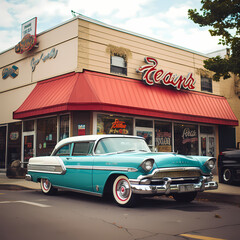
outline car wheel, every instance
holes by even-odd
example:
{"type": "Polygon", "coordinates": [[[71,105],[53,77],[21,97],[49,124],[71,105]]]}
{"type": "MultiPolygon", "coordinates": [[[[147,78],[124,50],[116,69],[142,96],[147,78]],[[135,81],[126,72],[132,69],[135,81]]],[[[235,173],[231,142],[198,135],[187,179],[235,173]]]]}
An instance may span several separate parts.
{"type": "Polygon", "coordinates": [[[136,197],[132,192],[131,188],[130,183],[127,177],[123,175],[120,175],[115,179],[113,183],[113,187],[112,192],[113,190],[113,196],[115,201],[119,206],[126,207],[133,207],[135,204],[136,197]]]}
{"type": "Polygon", "coordinates": [[[173,198],[178,202],[189,202],[193,201],[196,197],[197,196],[197,192],[188,192],[184,193],[177,193],[173,194],[173,198]]]}
{"type": "Polygon", "coordinates": [[[233,178],[231,169],[227,168],[225,169],[224,169],[222,173],[222,177],[223,183],[230,184],[233,182],[233,178]]]}
{"type": "Polygon", "coordinates": [[[40,183],[41,189],[44,194],[50,195],[56,193],[57,189],[55,187],[54,189],[51,183],[48,179],[44,179],[42,178],[40,183]]]}

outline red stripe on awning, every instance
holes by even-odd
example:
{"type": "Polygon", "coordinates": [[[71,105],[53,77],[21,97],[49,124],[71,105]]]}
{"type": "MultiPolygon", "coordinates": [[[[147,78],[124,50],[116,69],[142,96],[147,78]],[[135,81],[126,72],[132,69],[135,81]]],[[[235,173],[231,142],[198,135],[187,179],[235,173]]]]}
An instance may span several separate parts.
{"type": "Polygon", "coordinates": [[[100,73],[86,71],[82,73],[71,73],[40,82],[38,82],[36,86],[21,106],[13,113],[14,119],[21,119],[54,113],[70,111],[86,111],[84,110],[114,112],[119,113],[152,117],[176,120],[236,126],[238,125],[238,121],[226,99],[220,96],[185,90],[179,91],[161,86],[148,86],[137,80],[100,73]]]}

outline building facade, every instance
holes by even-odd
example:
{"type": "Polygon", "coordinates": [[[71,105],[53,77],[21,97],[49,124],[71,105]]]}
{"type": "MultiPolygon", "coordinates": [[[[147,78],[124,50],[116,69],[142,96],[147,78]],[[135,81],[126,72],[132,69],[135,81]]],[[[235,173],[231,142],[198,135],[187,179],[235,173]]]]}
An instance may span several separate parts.
{"type": "Polygon", "coordinates": [[[189,155],[207,155],[216,156],[230,142],[223,142],[227,133],[233,145],[240,141],[239,134],[238,121],[240,114],[238,106],[239,98],[230,85],[237,81],[234,77],[228,82],[213,82],[208,72],[203,69],[203,60],[207,58],[202,54],[104,24],[83,16],[78,16],[54,28],[37,35],[37,45],[30,50],[17,55],[14,48],[0,53],[0,68],[2,75],[0,83],[0,169],[5,170],[16,160],[20,160],[24,168],[30,157],[48,155],[59,140],[71,136],[90,134],[126,134],[144,136],[152,151],[159,151],[176,152],[189,155]],[[231,93],[228,98],[227,88],[231,93]]]}

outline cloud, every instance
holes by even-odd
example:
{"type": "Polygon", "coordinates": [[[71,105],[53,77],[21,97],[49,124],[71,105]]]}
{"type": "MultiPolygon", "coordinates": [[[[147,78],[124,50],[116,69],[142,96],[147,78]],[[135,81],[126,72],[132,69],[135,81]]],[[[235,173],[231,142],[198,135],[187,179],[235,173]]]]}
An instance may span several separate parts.
{"type": "Polygon", "coordinates": [[[218,41],[211,37],[207,30],[200,28],[189,19],[187,13],[188,9],[199,6],[199,0],[188,0],[184,1],[174,0],[169,1],[149,0],[123,0],[120,2],[112,0],[88,0],[83,2],[78,0],[43,0],[39,1],[31,0],[24,0],[20,1],[14,0],[2,0],[0,3],[1,14],[0,31],[0,51],[15,45],[20,39],[21,24],[34,17],[38,17],[37,33],[44,31],[72,18],[71,10],[84,15],[106,23],[115,26],[167,42],[171,43],[201,52],[206,49],[213,48],[209,51],[215,51],[218,41]]]}

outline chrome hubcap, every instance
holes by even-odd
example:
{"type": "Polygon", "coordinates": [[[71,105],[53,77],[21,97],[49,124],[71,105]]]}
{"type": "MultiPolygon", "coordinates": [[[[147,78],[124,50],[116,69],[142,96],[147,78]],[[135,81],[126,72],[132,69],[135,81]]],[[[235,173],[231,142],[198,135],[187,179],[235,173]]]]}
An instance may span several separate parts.
{"type": "Polygon", "coordinates": [[[120,180],[117,185],[116,187],[116,191],[117,195],[120,200],[124,201],[128,199],[130,194],[130,188],[128,182],[125,180],[120,180]]]}
{"type": "Polygon", "coordinates": [[[225,169],[223,174],[223,178],[225,181],[229,181],[231,178],[231,173],[229,169],[225,169]]]}
{"type": "Polygon", "coordinates": [[[43,181],[43,189],[44,187],[45,191],[48,191],[50,186],[50,184],[49,180],[45,179],[43,181]]]}

